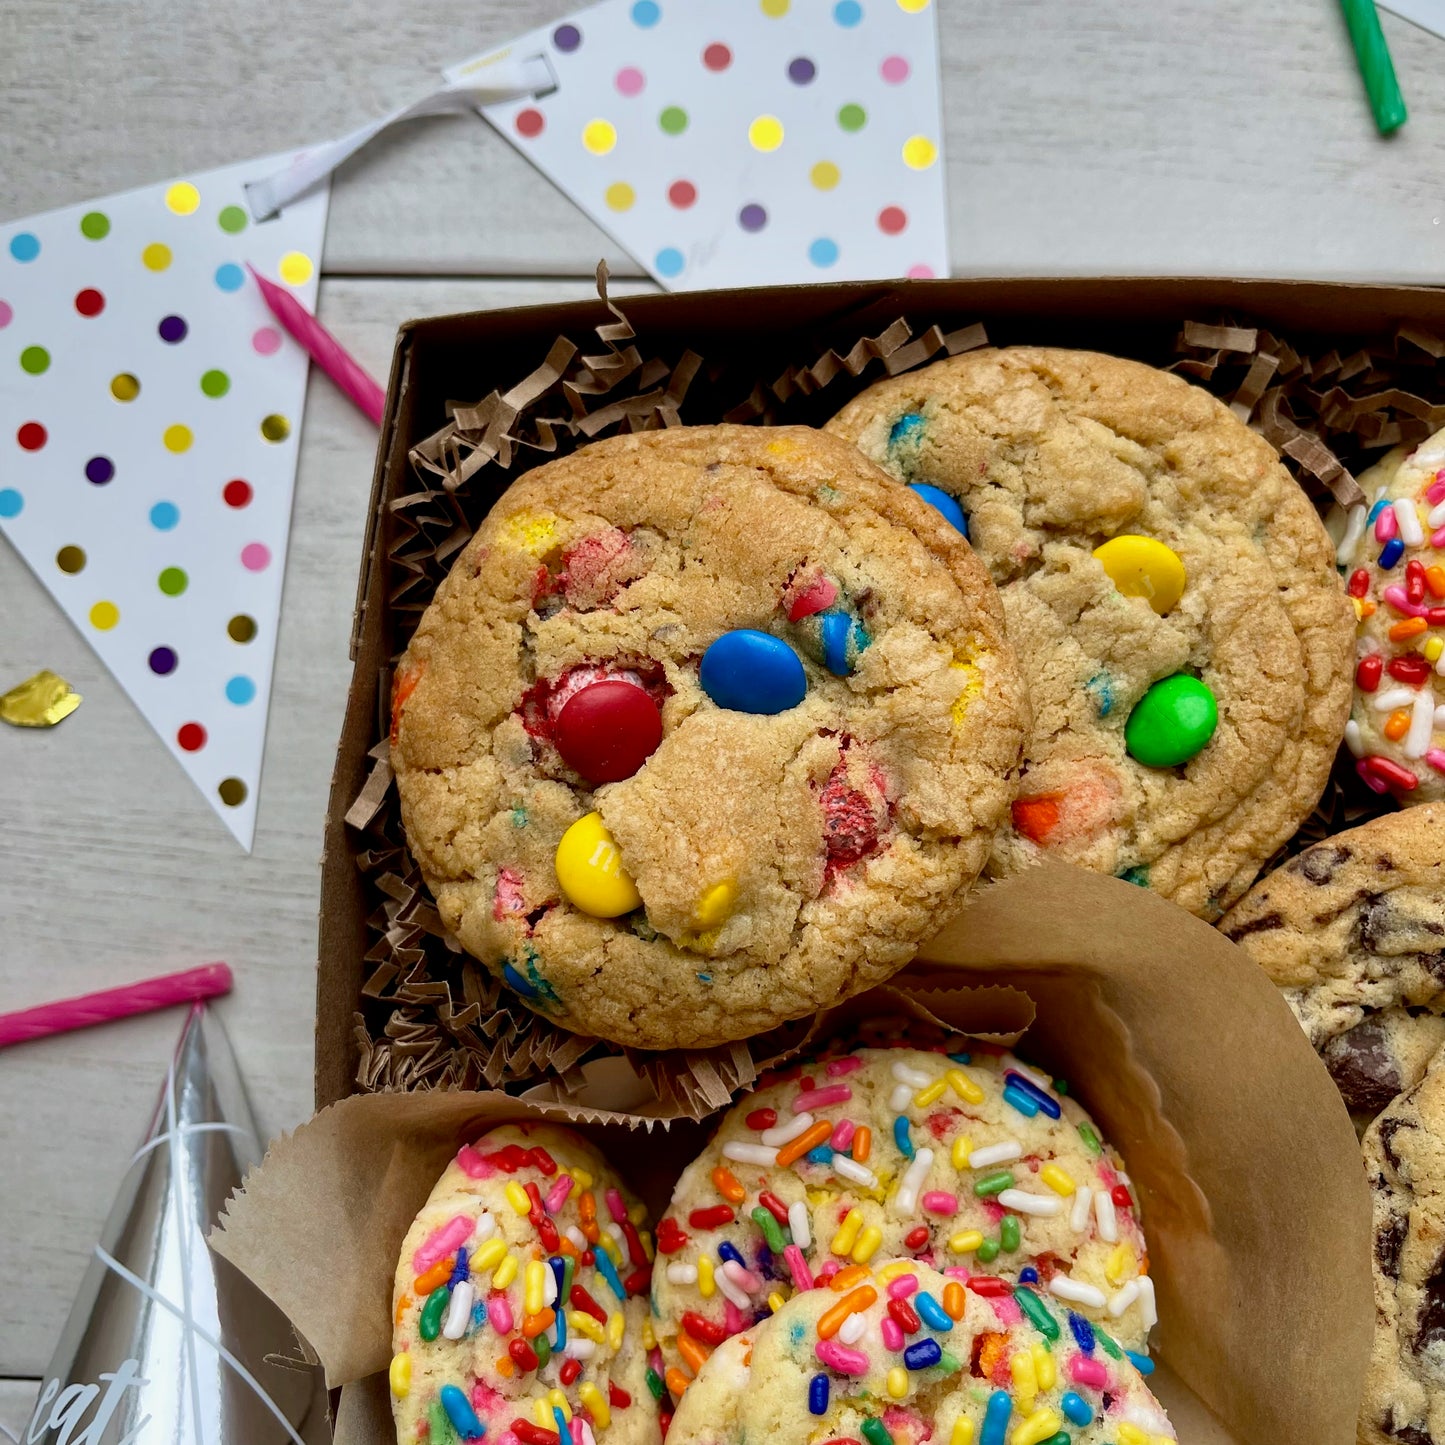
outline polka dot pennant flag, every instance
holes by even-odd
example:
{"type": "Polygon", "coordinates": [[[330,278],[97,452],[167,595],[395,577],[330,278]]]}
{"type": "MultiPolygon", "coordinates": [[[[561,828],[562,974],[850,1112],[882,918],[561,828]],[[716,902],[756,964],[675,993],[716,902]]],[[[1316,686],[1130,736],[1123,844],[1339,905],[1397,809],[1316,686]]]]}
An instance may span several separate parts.
{"type": "Polygon", "coordinates": [[[446,72],[452,83],[479,75],[504,55],[543,54],[556,76],[556,90],[542,97],[484,107],[484,117],[669,289],[948,274],[948,251],[935,7],[932,0],[608,0],[446,72]]]}
{"type": "Polygon", "coordinates": [[[308,363],[303,350],[278,330],[245,267],[288,284],[312,310],[329,196],[324,186],[262,225],[253,222],[241,188],[287,163],[285,155],[225,168],[0,225],[0,529],[86,638],[242,845],[252,843],[308,363]]]}

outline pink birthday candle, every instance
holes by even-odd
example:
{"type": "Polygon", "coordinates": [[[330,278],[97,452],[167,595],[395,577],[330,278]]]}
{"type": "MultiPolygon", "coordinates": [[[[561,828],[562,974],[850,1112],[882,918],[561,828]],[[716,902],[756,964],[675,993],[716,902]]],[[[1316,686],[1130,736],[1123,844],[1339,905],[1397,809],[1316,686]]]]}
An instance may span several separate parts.
{"type": "Polygon", "coordinates": [[[225,963],[213,963],[169,975],[0,1015],[0,1047],[172,1006],[227,994],[232,986],[232,973],[225,963]]]}
{"type": "Polygon", "coordinates": [[[374,424],[380,426],[384,415],[385,393],[381,387],[301,303],[285,289],[262,276],[248,262],[248,267],[260,290],[267,307],[286,330],[308,353],[315,362],[374,424]]]}

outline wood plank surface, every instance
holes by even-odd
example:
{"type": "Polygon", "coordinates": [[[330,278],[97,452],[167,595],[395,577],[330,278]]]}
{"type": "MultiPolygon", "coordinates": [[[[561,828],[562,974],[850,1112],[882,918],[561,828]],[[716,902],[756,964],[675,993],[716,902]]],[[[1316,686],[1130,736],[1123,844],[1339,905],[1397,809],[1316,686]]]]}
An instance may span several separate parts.
{"type": "Polygon", "coordinates": [[[34,1406],[37,1391],[35,1381],[24,1379],[0,1379],[0,1441],[18,1442],[22,1440],[25,1427],[29,1422],[30,1413],[34,1406]]]}
{"type": "MultiPolygon", "coordinates": [[[[958,274],[1155,273],[1438,280],[1445,263],[1445,86],[1439,84],[1443,42],[1388,13],[1382,16],[1412,117],[1394,138],[1375,135],[1336,0],[1150,0],[940,0],[953,268],[958,274]]],[[[9,218],[192,170],[327,139],[428,91],[441,68],[575,8],[568,0],[478,0],[469,6],[414,0],[383,13],[363,0],[193,0],[162,6],[131,0],[2,0],[0,17],[0,215],[9,218]]],[[[478,119],[463,116],[416,122],[349,164],[336,186],[325,262],[330,273],[587,274],[599,255],[634,271],[608,239],[478,119]]]]}

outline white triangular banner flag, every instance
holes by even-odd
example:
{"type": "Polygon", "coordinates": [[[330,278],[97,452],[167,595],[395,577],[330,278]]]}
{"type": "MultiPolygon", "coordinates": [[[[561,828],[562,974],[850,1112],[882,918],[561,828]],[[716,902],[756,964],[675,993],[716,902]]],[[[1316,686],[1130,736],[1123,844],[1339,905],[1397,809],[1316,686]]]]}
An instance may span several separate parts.
{"type": "Polygon", "coordinates": [[[245,267],[287,283],[313,311],[330,192],[325,183],[263,224],[252,220],[242,188],[289,163],[282,153],[0,225],[0,526],[248,852],[253,838],[309,358],[273,320],[245,267]]]}
{"type": "Polygon", "coordinates": [[[1441,38],[1445,38],[1445,0],[1379,0],[1380,8],[1390,11],[1405,20],[1441,38]]]}
{"type": "Polygon", "coordinates": [[[482,107],[483,116],[669,290],[948,274],[947,213],[935,5],[925,0],[606,0],[444,72],[453,83],[480,78],[508,57],[541,55],[556,77],[556,90],[538,99],[513,100],[482,107]]]}

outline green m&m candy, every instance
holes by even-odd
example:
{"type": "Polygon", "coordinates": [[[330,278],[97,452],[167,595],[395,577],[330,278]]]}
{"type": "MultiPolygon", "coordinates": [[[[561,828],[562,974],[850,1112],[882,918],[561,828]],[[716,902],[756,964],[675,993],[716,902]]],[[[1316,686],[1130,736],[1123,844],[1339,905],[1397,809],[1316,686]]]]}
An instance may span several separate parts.
{"type": "Polygon", "coordinates": [[[1182,673],[1161,680],[1152,685],[1131,712],[1125,727],[1126,748],[1130,756],[1145,766],[1159,768],[1176,766],[1193,758],[1208,744],[1217,726],[1218,716],[1217,704],[1211,690],[1198,679],[1182,673]]]}

